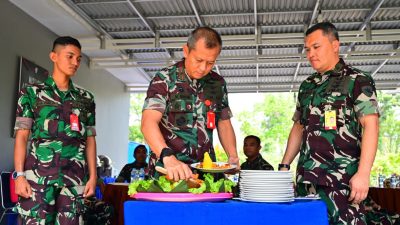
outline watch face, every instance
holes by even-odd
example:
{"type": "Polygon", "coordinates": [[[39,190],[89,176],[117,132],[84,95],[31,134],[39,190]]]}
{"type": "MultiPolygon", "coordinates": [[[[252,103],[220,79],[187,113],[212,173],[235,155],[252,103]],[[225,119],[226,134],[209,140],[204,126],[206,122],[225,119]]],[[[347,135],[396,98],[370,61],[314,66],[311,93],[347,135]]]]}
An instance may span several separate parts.
{"type": "Polygon", "coordinates": [[[18,172],[14,171],[11,176],[12,176],[12,180],[13,178],[14,180],[18,178],[20,176],[25,176],[25,173],[23,172],[18,172]]]}

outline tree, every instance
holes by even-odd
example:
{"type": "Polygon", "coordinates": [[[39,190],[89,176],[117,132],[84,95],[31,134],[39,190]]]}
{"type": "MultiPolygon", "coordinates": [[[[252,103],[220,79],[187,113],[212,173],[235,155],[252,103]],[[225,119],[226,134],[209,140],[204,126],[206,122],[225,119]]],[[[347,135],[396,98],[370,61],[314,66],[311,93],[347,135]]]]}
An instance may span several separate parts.
{"type": "Polygon", "coordinates": [[[261,153],[266,156],[267,161],[271,161],[275,166],[279,163],[283,156],[286,144],[290,130],[293,124],[292,118],[295,108],[296,99],[294,93],[278,93],[272,94],[266,94],[262,103],[255,104],[252,111],[245,111],[240,113],[238,119],[241,124],[241,131],[245,136],[250,135],[260,136],[262,147],[261,153]]]}
{"type": "Polygon", "coordinates": [[[378,96],[378,100],[380,105],[381,112],[380,121],[380,135],[379,148],[381,152],[385,154],[391,152],[397,153],[400,146],[400,133],[399,135],[400,127],[400,95],[393,95],[380,92],[378,96]]]}
{"type": "Polygon", "coordinates": [[[145,97],[145,94],[141,93],[130,94],[130,118],[129,135],[129,139],[130,141],[134,141],[140,143],[144,143],[144,138],[142,133],[140,129],[141,123],[142,109],[145,97]]]}
{"type": "MultiPolygon", "coordinates": [[[[295,107],[296,100],[291,93],[283,93],[279,94],[266,94],[263,102],[255,105],[251,111],[244,111],[240,113],[238,118],[241,125],[241,132],[245,135],[256,135],[260,137],[263,146],[262,153],[271,164],[277,165],[283,157],[288,136],[293,123],[291,120],[295,107]]],[[[378,92],[378,100],[380,107],[380,127],[378,148],[376,158],[371,173],[371,184],[376,184],[377,180],[378,174],[383,174],[387,176],[395,172],[400,172],[400,159],[399,155],[400,149],[400,95],[396,94],[390,94],[386,92],[378,92]]]]}
{"type": "Polygon", "coordinates": [[[378,149],[376,157],[371,173],[371,184],[377,184],[378,175],[382,174],[387,176],[395,172],[399,173],[400,169],[400,158],[398,154],[400,147],[400,95],[396,94],[390,94],[383,92],[378,92],[378,98],[380,109],[380,127],[379,136],[378,149]]]}

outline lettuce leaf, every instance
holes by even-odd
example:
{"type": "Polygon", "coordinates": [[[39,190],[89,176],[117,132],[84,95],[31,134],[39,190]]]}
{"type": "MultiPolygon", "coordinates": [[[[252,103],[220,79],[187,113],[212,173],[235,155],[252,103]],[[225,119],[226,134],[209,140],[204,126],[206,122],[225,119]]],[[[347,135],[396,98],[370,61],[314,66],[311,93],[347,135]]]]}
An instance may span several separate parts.
{"type": "Polygon", "coordinates": [[[204,181],[199,188],[188,188],[187,181],[183,180],[176,182],[168,180],[165,176],[161,176],[156,180],[140,180],[130,183],[128,189],[128,195],[133,195],[139,192],[149,192],[158,193],[162,192],[169,193],[169,192],[176,193],[188,193],[199,194],[207,192],[215,193],[232,192],[232,188],[236,184],[230,180],[226,179],[221,179],[217,181],[214,181],[214,177],[208,173],[204,175],[204,181]]]}
{"type": "Polygon", "coordinates": [[[235,184],[232,180],[226,179],[225,179],[223,183],[224,183],[224,192],[227,192],[232,193],[232,188],[236,186],[236,182],[235,184]]]}
{"type": "Polygon", "coordinates": [[[188,191],[188,186],[186,181],[185,180],[181,180],[177,182],[174,182],[172,185],[172,190],[169,192],[174,193],[187,193],[188,191]]]}
{"type": "Polygon", "coordinates": [[[206,186],[206,192],[217,193],[232,192],[232,187],[236,186],[236,184],[232,181],[228,179],[224,179],[222,178],[217,181],[214,181],[214,177],[210,174],[208,173],[204,175],[204,178],[206,186]]]}
{"type": "MultiPolygon", "coordinates": [[[[210,192],[213,193],[219,193],[223,183],[224,179],[221,179],[216,182],[210,183],[210,192]]],[[[222,189],[221,191],[223,191],[222,189]]]]}
{"type": "Polygon", "coordinates": [[[188,192],[195,194],[200,194],[205,192],[206,190],[206,185],[204,181],[199,188],[192,188],[188,189],[188,192]]]}
{"type": "Polygon", "coordinates": [[[158,180],[156,180],[156,185],[157,183],[159,187],[165,192],[170,192],[172,189],[170,181],[164,176],[160,176],[158,180]]]}
{"type": "Polygon", "coordinates": [[[137,193],[138,191],[141,192],[144,190],[148,190],[151,185],[152,187],[152,185],[154,181],[152,180],[140,180],[133,182],[129,184],[128,189],[128,195],[133,195],[137,193]]]}

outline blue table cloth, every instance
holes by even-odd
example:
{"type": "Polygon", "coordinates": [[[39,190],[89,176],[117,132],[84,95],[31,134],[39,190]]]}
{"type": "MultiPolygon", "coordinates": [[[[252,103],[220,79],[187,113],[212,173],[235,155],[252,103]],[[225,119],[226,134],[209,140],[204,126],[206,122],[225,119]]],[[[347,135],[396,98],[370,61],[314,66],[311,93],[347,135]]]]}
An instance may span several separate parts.
{"type": "Polygon", "coordinates": [[[185,203],[173,202],[132,201],[124,202],[124,217],[125,225],[141,224],[152,225],[175,225],[180,223],[192,225],[209,225],[216,224],[239,225],[250,225],[254,224],[261,225],[265,224],[272,225],[294,224],[299,225],[328,225],[328,220],[327,209],[325,203],[321,201],[295,201],[291,203],[265,203],[247,202],[231,200],[223,202],[189,202],[185,203]]]}

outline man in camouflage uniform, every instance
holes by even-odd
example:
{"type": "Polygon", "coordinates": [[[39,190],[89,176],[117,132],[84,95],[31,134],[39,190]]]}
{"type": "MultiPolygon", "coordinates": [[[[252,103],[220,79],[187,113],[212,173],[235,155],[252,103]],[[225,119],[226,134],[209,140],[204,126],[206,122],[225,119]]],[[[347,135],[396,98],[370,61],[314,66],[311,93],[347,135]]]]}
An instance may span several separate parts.
{"type": "Polygon", "coordinates": [[[81,45],[76,39],[69,37],[59,37],[54,42],[50,58],[54,64],[53,75],[42,84],[32,84],[21,90],[16,113],[14,158],[15,170],[15,191],[20,197],[14,210],[20,214],[24,224],[79,224],[81,220],[81,215],[83,208],[83,198],[91,196],[95,193],[96,181],[95,105],[93,95],[84,89],[76,87],[70,79],[79,67],[81,58],[81,45]],[[26,157],[26,148],[29,136],[31,134],[31,146],[26,157]]]}
{"type": "Polygon", "coordinates": [[[327,203],[330,224],[365,224],[364,217],[364,207],[361,203],[366,197],[368,193],[370,171],[376,154],[378,138],[378,122],[379,112],[374,82],[371,76],[347,65],[339,57],[339,39],[337,31],[333,24],[325,22],[314,25],[306,32],[305,45],[308,60],[317,72],[309,77],[301,84],[298,95],[298,100],[295,113],[293,117],[294,124],[290,133],[286,152],[278,169],[287,168],[300,150],[300,155],[297,168],[297,195],[302,196],[310,194],[318,194],[327,203]]]}
{"type": "Polygon", "coordinates": [[[261,141],[259,137],[252,135],[250,135],[244,138],[244,145],[243,147],[244,153],[247,157],[247,158],[246,162],[242,163],[240,167],[241,167],[242,170],[274,170],[273,166],[271,165],[264,159],[263,158],[260,153],[261,145],[261,141]]]}
{"type": "Polygon", "coordinates": [[[169,67],[163,69],[155,75],[149,86],[143,109],[142,122],[142,131],[147,142],[152,150],[166,169],[170,177],[176,180],[189,178],[193,174],[187,164],[202,161],[204,153],[208,151],[215,162],[215,154],[212,143],[212,136],[213,128],[217,128],[221,142],[227,154],[230,163],[238,164],[239,160],[237,154],[235,136],[230,120],[232,116],[228,103],[226,84],[223,78],[213,71],[211,71],[220,52],[222,45],[221,36],[214,30],[207,27],[200,27],[193,31],[183,49],[185,59],[169,67]]]}

